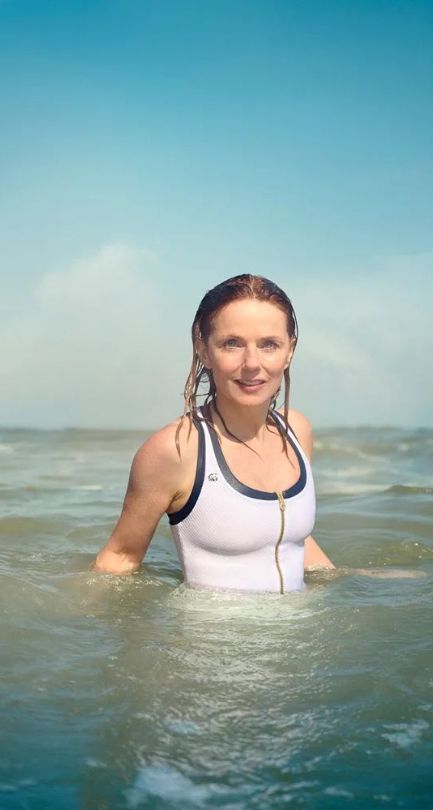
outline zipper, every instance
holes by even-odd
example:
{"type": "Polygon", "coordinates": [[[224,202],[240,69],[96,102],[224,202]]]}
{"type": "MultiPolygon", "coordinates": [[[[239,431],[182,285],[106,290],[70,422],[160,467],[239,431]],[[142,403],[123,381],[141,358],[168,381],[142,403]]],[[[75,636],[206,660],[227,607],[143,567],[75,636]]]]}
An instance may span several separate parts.
{"type": "Polygon", "coordinates": [[[282,492],[277,490],[276,493],[278,499],[281,518],[281,523],[280,532],[275,548],[275,560],[280,579],[280,594],[284,594],[284,583],[283,574],[280,563],[279,556],[279,547],[283,538],[284,534],[285,526],[285,514],[286,504],[282,492]]]}

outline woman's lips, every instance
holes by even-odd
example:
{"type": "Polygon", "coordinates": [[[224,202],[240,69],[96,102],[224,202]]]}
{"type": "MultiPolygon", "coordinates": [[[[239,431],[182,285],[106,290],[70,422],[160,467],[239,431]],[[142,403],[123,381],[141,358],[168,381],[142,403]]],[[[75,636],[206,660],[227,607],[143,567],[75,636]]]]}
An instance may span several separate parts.
{"type": "Polygon", "coordinates": [[[243,390],[248,391],[254,391],[259,389],[264,384],[263,380],[246,381],[240,380],[236,380],[236,382],[243,390]]]}

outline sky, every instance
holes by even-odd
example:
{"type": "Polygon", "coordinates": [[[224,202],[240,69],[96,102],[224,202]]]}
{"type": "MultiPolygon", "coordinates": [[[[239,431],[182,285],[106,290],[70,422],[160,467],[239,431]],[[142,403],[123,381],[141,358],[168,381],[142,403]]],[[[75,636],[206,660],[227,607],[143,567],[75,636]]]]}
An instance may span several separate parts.
{"type": "Polygon", "coordinates": [[[242,271],[263,274],[283,286],[293,303],[299,323],[299,340],[292,366],[291,405],[307,414],[314,427],[372,425],[433,426],[433,107],[433,3],[429,0],[123,0],[39,0],[0,0],[0,347],[0,426],[155,428],[175,418],[183,409],[182,391],[191,360],[190,325],[205,290],[242,271]]]}

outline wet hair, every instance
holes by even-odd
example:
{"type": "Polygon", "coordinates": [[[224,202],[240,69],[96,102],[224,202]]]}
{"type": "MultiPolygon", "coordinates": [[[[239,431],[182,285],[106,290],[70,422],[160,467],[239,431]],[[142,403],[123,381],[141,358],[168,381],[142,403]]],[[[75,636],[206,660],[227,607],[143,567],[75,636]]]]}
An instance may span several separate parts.
{"type": "MultiPolygon", "coordinates": [[[[204,403],[207,419],[211,420],[210,403],[214,407],[226,430],[236,441],[241,441],[229,431],[217,407],[217,394],[211,370],[204,366],[197,350],[198,341],[206,343],[211,333],[215,317],[222,308],[233,301],[250,299],[272,303],[285,314],[287,321],[287,330],[289,337],[296,345],[298,338],[298,326],[296,316],[291,301],[285,293],[277,284],[262,276],[247,274],[242,274],[230,278],[217,285],[206,293],[199,305],[192,326],[193,357],[190,371],[184,389],[184,413],[176,435],[176,443],[179,453],[178,435],[183,419],[187,417],[191,426],[197,411],[197,397],[204,397],[204,403]]],[[[284,421],[287,428],[288,418],[290,383],[290,365],[284,371],[284,421]]],[[[286,441],[282,426],[277,419],[276,424],[283,438],[284,447],[286,450],[286,441]]],[[[270,409],[275,408],[280,389],[279,388],[270,404],[270,409]]]]}

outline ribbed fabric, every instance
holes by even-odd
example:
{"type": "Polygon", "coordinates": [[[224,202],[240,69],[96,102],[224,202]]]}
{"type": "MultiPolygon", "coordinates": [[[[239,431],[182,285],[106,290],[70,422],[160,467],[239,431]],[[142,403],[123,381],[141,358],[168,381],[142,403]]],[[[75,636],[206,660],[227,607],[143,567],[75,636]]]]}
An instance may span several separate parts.
{"type": "MultiPolygon", "coordinates": [[[[313,477],[309,461],[292,431],[288,430],[287,437],[297,456],[300,468],[300,479],[291,487],[283,492],[286,507],[284,515],[285,531],[278,548],[278,558],[283,584],[276,562],[275,550],[281,529],[281,511],[276,493],[264,492],[248,487],[237,480],[229,470],[214,430],[207,425],[198,409],[197,427],[199,434],[199,447],[196,477],[191,495],[186,505],[178,512],[169,516],[170,524],[186,583],[191,587],[256,592],[281,592],[282,584],[284,592],[302,590],[304,586],[304,540],[311,534],[315,519],[315,494],[313,477]]],[[[278,413],[274,412],[274,417],[284,424],[278,413]]]]}

